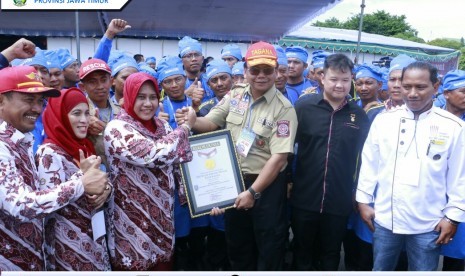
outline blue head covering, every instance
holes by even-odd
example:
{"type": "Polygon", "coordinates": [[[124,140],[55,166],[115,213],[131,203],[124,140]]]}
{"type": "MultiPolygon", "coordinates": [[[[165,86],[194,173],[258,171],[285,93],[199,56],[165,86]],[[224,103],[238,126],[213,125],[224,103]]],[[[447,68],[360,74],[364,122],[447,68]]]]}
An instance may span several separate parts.
{"type": "Polygon", "coordinates": [[[200,42],[188,36],[184,36],[178,43],[179,51],[179,57],[183,57],[185,55],[190,52],[197,52],[202,53],[202,46],[200,42]]]}
{"type": "Polygon", "coordinates": [[[35,65],[39,65],[48,68],[47,58],[46,57],[44,51],[37,47],[35,49],[36,53],[34,57],[25,59],[16,59],[11,62],[11,65],[14,66],[35,65]]]}
{"type": "Polygon", "coordinates": [[[151,62],[156,63],[156,58],[154,57],[147,57],[145,61],[146,63],[150,63],[151,62]]]}
{"type": "Polygon", "coordinates": [[[207,65],[206,70],[207,82],[208,80],[209,82],[210,78],[219,73],[227,73],[230,75],[232,75],[232,73],[231,69],[227,63],[221,60],[211,60],[207,65]]]}
{"type": "Polygon", "coordinates": [[[125,52],[121,51],[112,51],[108,60],[108,64],[112,71],[111,76],[113,77],[118,74],[121,70],[127,67],[131,67],[135,68],[139,70],[138,64],[137,63],[134,58],[126,54],[125,52]]]}
{"type": "Polygon", "coordinates": [[[317,51],[312,52],[312,65],[314,69],[320,68],[324,67],[324,62],[327,56],[332,55],[329,53],[321,50],[317,50],[317,51]]]}
{"type": "Polygon", "coordinates": [[[138,68],[139,71],[142,72],[146,73],[152,76],[157,79],[158,79],[158,75],[156,71],[145,62],[141,62],[137,64],[138,68]]]}
{"type": "Polygon", "coordinates": [[[240,61],[235,64],[234,65],[232,69],[232,75],[243,75],[244,73],[244,66],[245,62],[240,61]]]}
{"type": "Polygon", "coordinates": [[[68,49],[62,48],[60,48],[55,50],[59,60],[61,69],[63,70],[76,61],[76,57],[75,59],[71,54],[68,49]]]}
{"type": "Polygon", "coordinates": [[[277,56],[277,61],[278,65],[283,65],[287,66],[288,65],[286,52],[285,51],[281,46],[277,45],[273,45],[276,50],[277,56]]]}
{"type": "Polygon", "coordinates": [[[358,66],[355,70],[355,80],[362,78],[369,77],[374,79],[377,81],[381,82],[383,81],[381,69],[380,71],[379,67],[375,67],[365,64],[358,66]]]}
{"type": "Polygon", "coordinates": [[[165,56],[160,60],[157,69],[158,67],[158,80],[160,84],[165,78],[175,75],[181,75],[185,76],[186,75],[184,70],[183,69],[182,65],[182,61],[179,57],[171,56],[165,56]]]}
{"type": "Polygon", "coordinates": [[[300,60],[305,63],[307,63],[308,57],[308,53],[306,49],[300,46],[293,46],[291,47],[287,47],[285,51],[287,58],[296,58],[300,60]]]}
{"type": "Polygon", "coordinates": [[[382,89],[383,91],[387,91],[388,89],[388,83],[389,73],[389,69],[385,67],[381,68],[380,69],[382,73],[382,89]]]}
{"type": "Polygon", "coordinates": [[[309,72],[309,68],[305,68],[307,69],[304,69],[303,74],[304,77],[308,77],[307,76],[309,72]]]}
{"type": "Polygon", "coordinates": [[[453,70],[451,71],[450,71],[444,76],[443,81],[443,90],[453,91],[454,90],[460,88],[465,87],[465,71],[461,70],[453,70]]]}
{"type": "Polygon", "coordinates": [[[48,51],[44,51],[44,53],[47,59],[48,68],[50,69],[53,68],[58,68],[61,70],[62,70],[59,57],[58,56],[58,52],[57,54],[56,50],[46,50],[48,51]]]}
{"type": "Polygon", "coordinates": [[[241,50],[238,45],[234,44],[228,44],[224,46],[221,51],[221,56],[222,58],[226,56],[232,56],[236,58],[240,61],[242,60],[242,57],[241,50]]]}
{"type": "Polygon", "coordinates": [[[402,70],[410,64],[416,61],[415,59],[408,56],[404,54],[401,54],[394,58],[390,63],[389,73],[390,73],[395,70],[402,70]]]}

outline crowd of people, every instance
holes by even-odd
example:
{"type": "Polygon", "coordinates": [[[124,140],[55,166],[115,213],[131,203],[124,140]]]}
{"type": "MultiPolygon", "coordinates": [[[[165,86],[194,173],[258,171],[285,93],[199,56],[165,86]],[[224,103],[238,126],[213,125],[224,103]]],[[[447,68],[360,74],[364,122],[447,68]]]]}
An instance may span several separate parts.
{"type": "Polygon", "coordinates": [[[156,58],[112,50],[113,38],[130,26],[124,19],[112,19],[93,56],[81,64],[65,49],[42,50],[24,37],[0,53],[0,198],[0,271],[146,271],[151,270],[216,271],[222,270],[245,271],[338,271],[343,247],[345,270],[406,270],[429,271],[438,270],[440,255],[444,255],[443,270],[464,270],[465,246],[465,165],[465,71],[453,70],[442,76],[433,65],[402,54],[395,57],[387,69],[366,64],[356,65],[346,55],[318,50],[309,55],[308,49],[298,46],[282,47],[261,41],[250,45],[244,56],[236,44],[228,44],[220,51],[221,59],[204,59],[201,42],[187,36],[178,41],[179,55],[156,58]],[[179,165],[193,160],[188,136],[219,130],[229,129],[236,147],[245,190],[239,193],[231,209],[213,208],[209,215],[191,218],[179,165]]]}

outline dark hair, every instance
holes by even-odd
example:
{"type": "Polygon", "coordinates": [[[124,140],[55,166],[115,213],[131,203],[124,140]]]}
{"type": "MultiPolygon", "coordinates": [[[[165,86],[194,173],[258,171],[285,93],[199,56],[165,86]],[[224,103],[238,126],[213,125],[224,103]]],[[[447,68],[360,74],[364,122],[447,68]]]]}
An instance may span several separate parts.
{"type": "Polygon", "coordinates": [[[144,60],[144,56],[141,54],[136,54],[134,55],[134,59],[135,59],[137,63],[145,61],[144,60]]]}
{"type": "Polygon", "coordinates": [[[438,77],[438,69],[431,64],[427,62],[419,61],[417,61],[410,64],[406,67],[404,68],[402,72],[401,81],[403,80],[405,72],[408,70],[418,69],[419,70],[428,71],[430,75],[430,80],[434,86],[439,80],[438,77]]]}
{"type": "Polygon", "coordinates": [[[346,55],[342,54],[333,54],[328,56],[325,60],[324,65],[324,72],[326,72],[329,68],[334,69],[340,70],[340,71],[345,73],[347,69],[348,72],[352,72],[354,65],[353,63],[346,55]]]}

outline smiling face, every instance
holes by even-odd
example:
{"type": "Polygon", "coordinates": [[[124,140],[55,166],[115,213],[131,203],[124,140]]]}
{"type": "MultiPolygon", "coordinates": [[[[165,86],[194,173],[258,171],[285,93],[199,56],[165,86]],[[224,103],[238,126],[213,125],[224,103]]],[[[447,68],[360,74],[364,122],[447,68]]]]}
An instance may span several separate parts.
{"type": "Polygon", "coordinates": [[[156,93],[155,86],[150,81],[146,81],[139,90],[138,94],[134,103],[134,112],[141,120],[146,121],[151,120],[155,115],[155,113],[158,108],[158,98],[156,93]]]}
{"type": "Polygon", "coordinates": [[[323,77],[322,82],[325,88],[323,94],[325,99],[332,104],[337,105],[341,104],[350,92],[352,81],[352,75],[350,70],[341,71],[341,70],[329,67],[326,71],[323,77]]]}
{"type": "Polygon", "coordinates": [[[44,97],[42,93],[37,93],[33,94],[17,92],[9,92],[0,95],[0,117],[22,133],[26,133],[32,131],[35,127],[36,121],[42,111],[44,102],[44,97]]]}
{"type": "Polygon", "coordinates": [[[439,83],[433,84],[430,78],[430,74],[428,70],[424,70],[417,68],[413,68],[405,70],[403,75],[402,82],[402,96],[404,101],[407,106],[414,114],[418,115],[431,108],[433,102],[432,98],[436,93],[439,83]]]}
{"type": "Polygon", "coordinates": [[[245,73],[246,78],[251,87],[251,91],[254,95],[259,96],[263,95],[267,91],[274,85],[276,78],[276,68],[269,65],[262,64],[246,68],[245,73]]]}
{"type": "Polygon", "coordinates": [[[87,135],[87,131],[89,124],[89,115],[90,117],[88,104],[84,103],[80,103],[74,107],[68,114],[68,117],[70,125],[75,135],[78,139],[84,139],[87,135]]]}

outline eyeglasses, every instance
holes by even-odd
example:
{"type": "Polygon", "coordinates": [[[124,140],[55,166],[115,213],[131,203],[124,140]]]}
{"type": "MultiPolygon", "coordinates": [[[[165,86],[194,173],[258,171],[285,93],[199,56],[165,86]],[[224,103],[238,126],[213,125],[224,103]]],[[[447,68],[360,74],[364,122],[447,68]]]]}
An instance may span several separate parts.
{"type": "Polygon", "coordinates": [[[251,67],[247,69],[250,74],[255,76],[260,74],[260,72],[262,72],[266,75],[270,75],[274,73],[275,72],[275,68],[271,67],[260,68],[258,67],[251,67]]]}
{"type": "Polygon", "coordinates": [[[196,53],[192,53],[184,55],[182,58],[188,59],[199,58],[203,55],[200,53],[194,52],[196,53]]]}
{"type": "Polygon", "coordinates": [[[220,79],[222,83],[223,82],[224,82],[230,79],[230,76],[227,74],[222,74],[224,75],[220,75],[215,77],[210,78],[209,82],[214,83],[212,84],[217,84],[220,79]]]}
{"type": "Polygon", "coordinates": [[[172,79],[166,79],[162,81],[162,84],[168,86],[174,84],[172,83],[179,84],[183,81],[184,78],[180,76],[172,79]]]}

